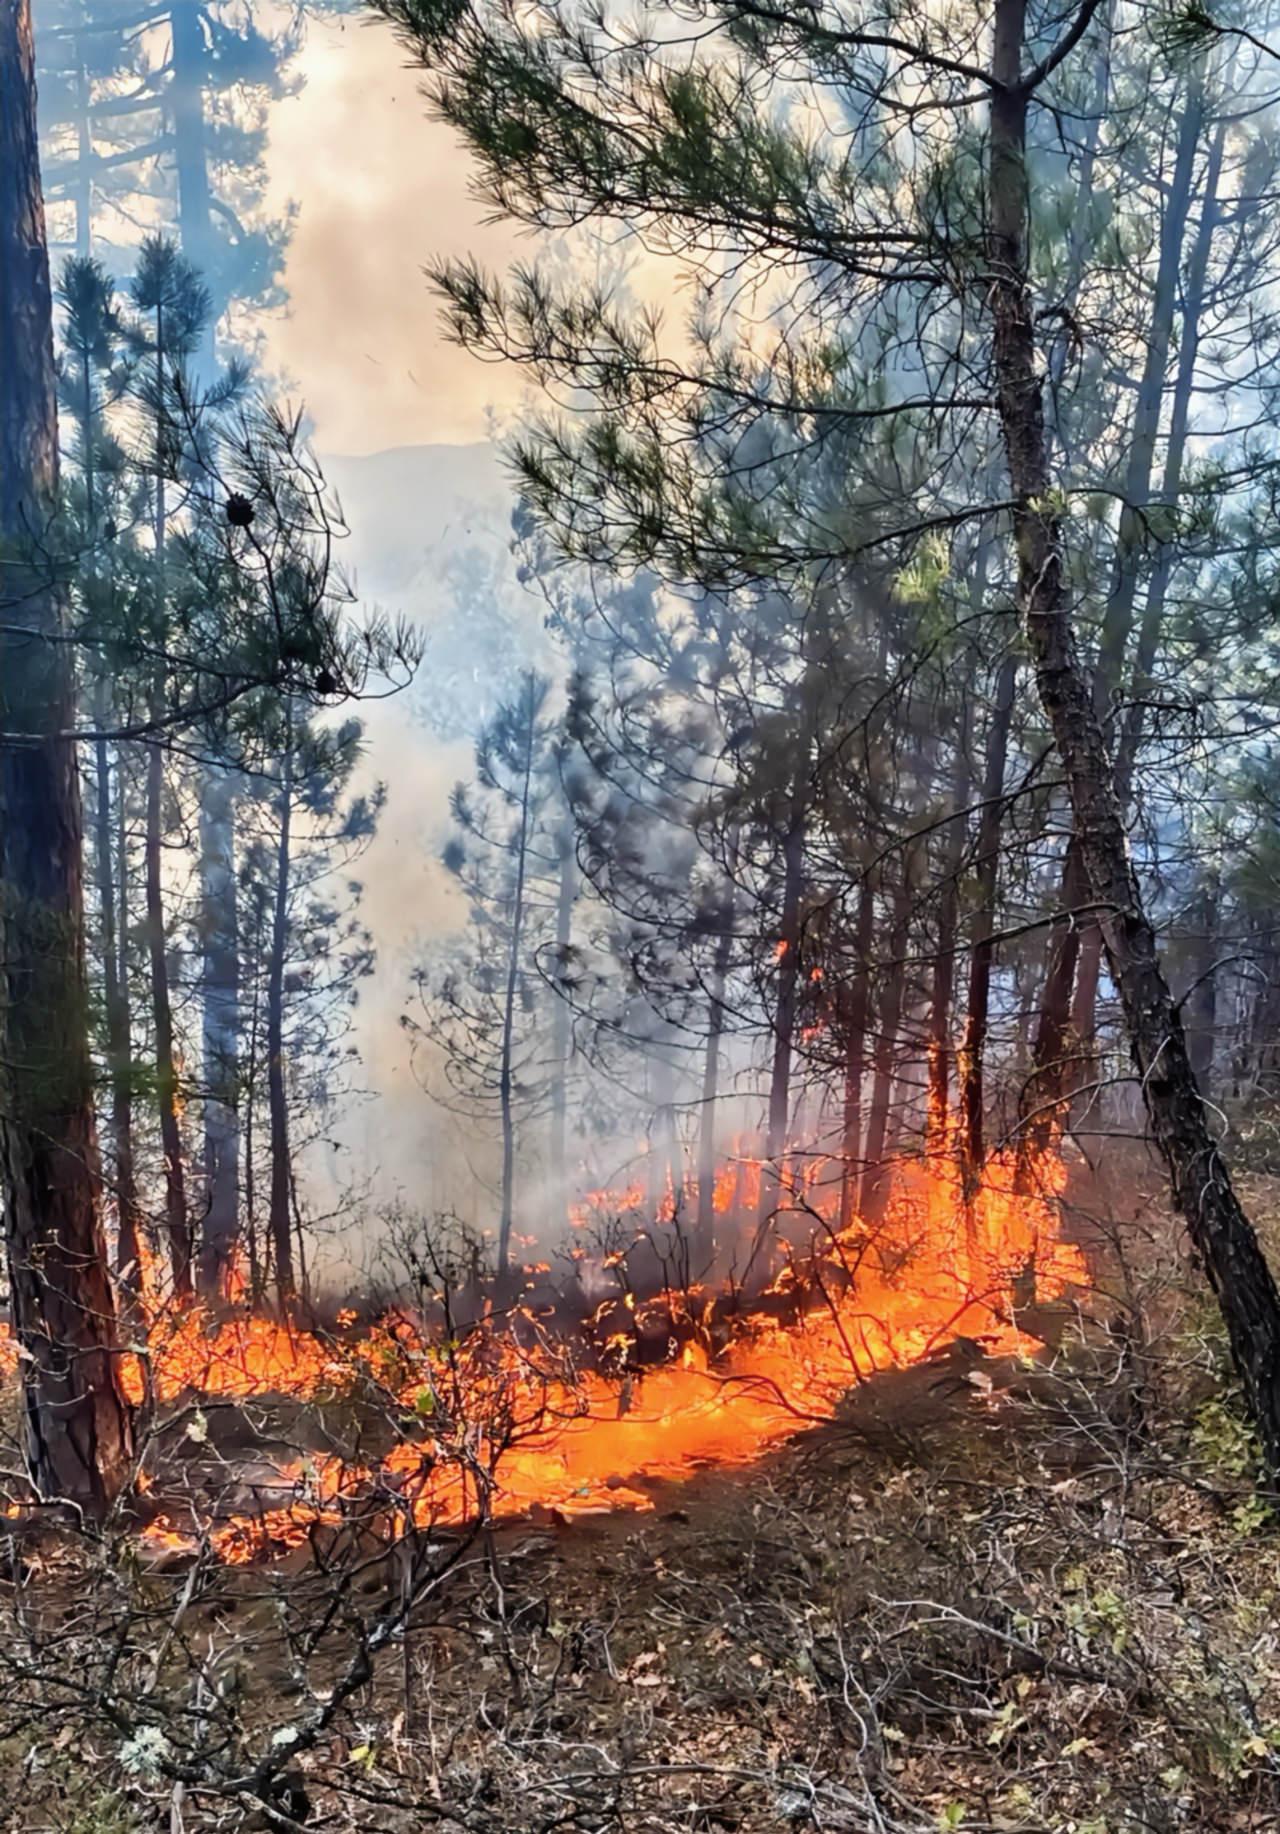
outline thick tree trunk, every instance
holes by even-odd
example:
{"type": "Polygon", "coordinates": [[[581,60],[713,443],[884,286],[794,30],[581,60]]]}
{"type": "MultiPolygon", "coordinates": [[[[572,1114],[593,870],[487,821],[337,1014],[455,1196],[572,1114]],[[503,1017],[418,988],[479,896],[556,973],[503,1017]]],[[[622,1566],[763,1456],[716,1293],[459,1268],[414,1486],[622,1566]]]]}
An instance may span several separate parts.
{"type": "Polygon", "coordinates": [[[1028,93],[1022,78],[1026,0],[996,0],[988,189],[990,283],[995,379],[1012,493],[1019,594],[1040,696],[1063,763],[1091,892],[1108,909],[1101,923],[1110,972],[1118,992],[1155,1143],[1168,1169],[1173,1195],[1221,1308],[1234,1357],[1273,1477],[1280,1473],[1280,1295],[1212,1134],[1191,1065],[1180,1014],[1168,988],[1127,845],[1099,716],[1078,651],[1063,570],[1063,527],[1052,496],[1046,454],[1043,398],[1037,367],[1026,245],[1028,198],[1025,158],[1028,93]]]}
{"type": "Polygon", "coordinates": [[[33,1483],[44,1498],[64,1498],[90,1518],[101,1519],[127,1483],[133,1455],[131,1416],[120,1386],[118,1336],[101,1219],[85,982],[80,785],[70,733],[74,718],[74,688],[62,595],[50,576],[45,540],[58,493],[58,467],[50,286],[37,149],[33,44],[28,0],[0,0],[0,521],[0,728],[18,739],[0,745],[0,1181],[13,1328],[21,1349],[26,1459],[33,1483]]]}
{"type": "Polygon", "coordinates": [[[1017,653],[1011,650],[1001,662],[988,732],[976,857],[976,906],[971,943],[965,1030],[960,1053],[960,1152],[962,1183],[966,1201],[971,1201],[980,1186],[984,1156],[984,1059],[989,1017],[991,975],[994,962],[1000,838],[1004,814],[1004,785],[1018,665],[1017,653]]]}
{"type": "Polygon", "coordinates": [[[284,982],[289,933],[289,909],[294,768],[294,741],[292,708],[287,706],[278,816],[276,879],[273,907],[267,999],[268,1116],[270,1135],[270,1181],[268,1227],[273,1257],[276,1290],[281,1309],[288,1312],[297,1300],[297,1289],[292,1243],[291,1190],[292,1171],[284,1055],[284,982]]]}
{"type": "Polygon", "coordinates": [[[226,1299],[239,1237],[239,948],[235,843],[235,786],[230,771],[211,768],[203,779],[200,820],[202,889],[204,1145],[205,1213],[199,1256],[201,1294],[213,1300],[226,1299]]]}

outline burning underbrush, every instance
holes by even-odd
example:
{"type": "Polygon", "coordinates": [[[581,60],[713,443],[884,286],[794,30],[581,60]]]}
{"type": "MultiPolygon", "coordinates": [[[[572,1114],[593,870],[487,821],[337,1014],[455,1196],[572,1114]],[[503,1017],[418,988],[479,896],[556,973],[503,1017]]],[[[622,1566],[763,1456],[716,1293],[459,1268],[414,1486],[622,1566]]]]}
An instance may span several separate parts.
{"type": "Polygon", "coordinates": [[[532,1263],[504,1293],[491,1282],[454,1283],[446,1259],[420,1256],[411,1292],[371,1320],[348,1308],[321,1331],[242,1314],[220,1319],[152,1304],[146,1353],[130,1361],[129,1389],[153,1422],[142,1476],[149,1548],[178,1557],[206,1550],[225,1563],[246,1563],[355,1532],[393,1541],[400,1532],[549,1514],[559,1519],[653,1507],[653,1489],[706,1467],[742,1467],[807,1425],[830,1419],[851,1387],[876,1371],[925,1361],[961,1338],[998,1354],[1036,1350],[1054,1305],[1086,1278],[1080,1248],[1062,1238],[1056,1198],[1062,1167],[1047,1167],[1037,1196],[1014,1192],[1014,1165],[996,1159],[977,1198],[966,1206],[949,1160],[904,1167],[877,1224],[836,1222],[839,1194],[808,1163],[755,1284],[672,1279],[672,1267],[689,1265],[675,1202],[655,1224],[625,1215],[617,1194],[597,1193],[594,1218],[582,1211],[562,1282],[545,1263],[532,1263]],[[625,1240],[605,1253],[584,1248],[594,1219],[625,1240]]]}

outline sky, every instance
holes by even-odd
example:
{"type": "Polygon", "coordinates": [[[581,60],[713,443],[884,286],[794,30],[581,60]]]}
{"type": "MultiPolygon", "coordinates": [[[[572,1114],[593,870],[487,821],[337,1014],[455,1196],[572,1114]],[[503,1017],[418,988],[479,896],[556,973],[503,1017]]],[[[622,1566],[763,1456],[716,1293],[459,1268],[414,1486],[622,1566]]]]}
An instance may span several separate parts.
{"type": "Polygon", "coordinates": [[[474,254],[488,266],[502,269],[521,248],[518,231],[484,222],[487,207],[472,195],[469,159],[451,130],[429,119],[419,82],[388,25],[358,17],[314,23],[296,69],[305,81],[299,94],[275,105],[268,156],[272,208],[295,202],[299,213],[284,277],[291,304],[267,329],[267,357],[308,405],[321,452],[360,455],[404,445],[473,442],[487,437],[489,405],[510,406],[520,386],[514,374],[448,347],[440,331],[438,305],[422,270],[432,257],[474,254]]]}

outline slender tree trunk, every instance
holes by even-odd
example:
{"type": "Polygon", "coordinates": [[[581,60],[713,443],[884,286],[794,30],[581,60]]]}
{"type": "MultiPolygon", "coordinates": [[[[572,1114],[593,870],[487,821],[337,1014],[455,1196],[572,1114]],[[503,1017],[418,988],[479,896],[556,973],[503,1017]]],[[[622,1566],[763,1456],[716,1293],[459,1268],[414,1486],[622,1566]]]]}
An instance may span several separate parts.
{"type": "Polygon", "coordinates": [[[90,114],[90,88],[86,63],[84,29],[87,23],[85,7],[81,3],[77,8],[77,28],[74,40],[76,128],[77,147],[75,176],[73,187],[75,207],[75,245],[77,257],[89,257],[92,245],[92,130],[90,114]]]}
{"type": "MultiPolygon", "coordinates": [[[[178,1076],[175,1057],[163,900],[162,835],[164,752],[157,740],[148,747],[146,789],[145,886],[152,1011],[155,1040],[156,1076],[166,1201],[166,1222],[174,1298],[183,1303],[192,1297],[191,1233],[187,1207],[183,1153],[179,1116],[178,1076]]],[[[153,702],[153,712],[160,713],[160,702],[153,702]]]]}
{"type": "Polygon", "coordinates": [[[896,1063],[896,1051],[906,986],[905,954],[908,946],[914,879],[916,843],[912,840],[904,848],[900,877],[894,899],[890,936],[888,970],[880,1006],[874,1056],[874,1076],[863,1158],[859,1212],[865,1221],[875,1223],[882,1219],[891,1181],[884,1159],[889,1132],[890,1110],[896,1063]]]}
{"type": "Polygon", "coordinates": [[[1206,875],[1197,908],[1198,938],[1193,957],[1193,982],[1185,997],[1189,1055],[1199,1086],[1207,1098],[1211,1098],[1217,1039],[1218,1005],[1216,964],[1218,959],[1221,888],[1220,876],[1215,866],[1206,875]]]}
{"type": "Polygon", "coordinates": [[[1063,909],[1066,914],[1057,925],[1051,939],[1030,1070],[1022,1094],[1015,1187],[1024,1196],[1034,1191],[1044,1156],[1056,1143],[1064,1118],[1071,1060],[1069,1049],[1072,997],[1080,945],[1080,920],[1076,914],[1089,900],[1083,854],[1074,831],[1068,839],[1063,876],[1063,909]]]}
{"type": "Polygon", "coordinates": [[[870,997],[870,953],[875,921],[875,875],[869,868],[863,875],[859,893],[854,942],[855,963],[853,976],[844,999],[842,1026],[845,1057],[842,1128],[841,1229],[847,1231],[853,1224],[859,1208],[860,1177],[859,1171],[862,1142],[862,1095],[866,1066],[867,1029],[870,997]]]}
{"type": "Polygon", "coordinates": [[[718,919],[718,933],[708,994],[707,1030],[700,1097],[697,1182],[696,1253],[697,1264],[692,1270],[695,1279],[703,1276],[714,1258],[716,1243],[715,1191],[718,1153],[717,1118],[721,1049],[725,1024],[725,995],[732,947],[735,916],[732,892],[727,890],[718,919]]]}
{"type": "Polygon", "coordinates": [[[503,1014],[499,1076],[499,1092],[502,1147],[502,1165],[498,1253],[498,1273],[500,1278],[508,1273],[514,1210],[515,1145],[513,1067],[514,1023],[519,981],[528,854],[535,719],[531,679],[528,697],[529,712],[522,784],[517,858],[503,1014]]]}
{"type": "Polygon", "coordinates": [[[85,979],[80,786],[71,732],[75,715],[73,673],[64,635],[65,603],[41,550],[58,498],[58,463],[50,284],[37,148],[33,42],[28,0],[0,0],[0,503],[0,537],[7,561],[0,573],[0,725],[26,739],[0,745],[0,1187],[13,1328],[21,1349],[25,1454],[38,1494],[67,1500],[90,1518],[101,1519],[126,1484],[133,1455],[132,1419],[120,1385],[117,1327],[101,1219],[85,979]]]}
{"type": "Polygon", "coordinates": [[[288,1312],[297,1300],[297,1287],[293,1255],[290,1195],[291,1161],[284,1053],[284,978],[289,935],[289,917],[291,830],[294,790],[294,737],[292,705],[286,701],[284,745],[278,812],[278,830],[267,1000],[268,1113],[270,1134],[270,1185],[268,1227],[274,1262],[275,1284],[281,1309],[288,1312]]]}
{"type": "Polygon", "coordinates": [[[256,1129],[259,1082],[259,1052],[262,978],[259,966],[262,940],[260,919],[255,918],[253,945],[246,958],[251,964],[252,999],[247,1031],[248,1045],[243,1084],[245,1241],[248,1260],[248,1282],[251,1308],[255,1310],[262,1304],[265,1293],[265,1273],[259,1238],[257,1196],[256,1129]]]}
{"type": "MultiPolygon", "coordinates": [[[[553,1010],[552,1056],[554,1068],[551,1096],[551,1181],[556,1215],[563,1220],[568,1211],[567,1125],[568,1087],[572,1049],[571,1013],[568,1001],[562,994],[556,1000],[553,1010]]],[[[559,838],[559,879],[556,915],[555,950],[556,973],[561,976],[568,968],[577,877],[572,825],[567,823],[559,838]]]]}
{"type": "Polygon", "coordinates": [[[208,769],[203,780],[200,812],[202,898],[205,1218],[199,1260],[201,1291],[208,1299],[226,1298],[239,1236],[239,946],[235,849],[235,787],[230,770],[208,769]]]}
{"type": "Polygon", "coordinates": [[[805,708],[803,734],[792,776],[787,808],[787,824],[783,840],[783,885],[777,948],[778,980],[773,1029],[774,1037],[767,1122],[755,1245],[751,1257],[754,1262],[768,1227],[784,1199],[786,1182],[785,1162],[790,1116],[791,1072],[800,983],[800,950],[805,870],[805,857],[811,790],[810,779],[813,743],[816,733],[818,696],[816,680],[807,679],[804,686],[805,708]]]}
{"type": "MultiPolygon", "coordinates": [[[[1107,735],[1113,698],[1123,679],[1149,516],[1153,464],[1163,408],[1170,347],[1177,308],[1183,249],[1193,194],[1193,173],[1202,131],[1204,107],[1204,58],[1199,56],[1194,66],[1191,88],[1183,110],[1174,167],[1165,201],[1151,319],[1130,438],[1113,572],[1100,637],[1094,692],[1100,719],[1107,735]]],[[[1102,956],[1102,934],[1099,925],[1090,919],[1082,932],[1072,1022],[1082,1048],[1091,1051],[1096,1027],[1096,1006],[1102,956]]]]}
{"type": "Polygon", "coordinates": [[[960,1054],[961,1163],[962,1185],[966,1202],[971,1202],[980,1185],[984,1158],[984,1063],[996,927],[1000,839],[1004,813],[1004,785],[1018,665],[1017,653],[1011,649],[1000,665],[987,740],[976,862],[976,907],[971,947],[965,1032],[960,1054]]]}
{"type": "MultiPolygon", "coordinates": [[[[108,742],[101,737],[95,741],[96,775],[96,815],[94,835],[101,913],[102,957],[108,1064],[111,1082],[113,1173],[117,1220],[116,1266],[123,1287],[135,1293],[140,1271],[140,1223],[137,1200],[132,1131],[132,1069],[127,996],[121,982],[121,951],[117,937],[114,859],[115,828],[108,742]]],[[[101,732],[110,716],[105,683],[99,685],[94,718],[101,732]]]]}
{"type": "MultiPolygon", "coordinates": [[[[1177,508],[1201,338],[1200,331],[1213,238],[1220,219],[1218,193],[1224,156],[1227,124],[1225,118],[1218,122],[1210,145],[1200,219],[1183,290],[1178,357],[1160,500],[1171,520],[1177,508]]],[[[1151,574],[1139,630],[1130,703],[1126,713],[1116,766],[1117,793],[1123,812],[1127,812],[1132,795],[1134,775],[1144,722],[1144,702],[1150,691],[1177,546],[1170,532],[1165,530],[1151,574]]]]}
{"type": "Polygon", "coordinates": [[[1022,76],[1026,0],[996,0],[988,174],[989,286],[996,388],[1010,478],[1019,592],[1039,693],[1062,760],[1089,881],[1095,897],[1107,907],[1102,926],[1110,973],[1117,988],[1154,1139],[1168,1170],[1174,1197],[1222,1311],[1233,1354],[1272,1475],[1280,1474],[1280,1295],[1212,1134],[1189,1058],[1182,1022],[1160,964],[1154,931],[1146,915],[1115,793],[1103,729],[1078,650],[1063,570],[1063,526],[1051,493],[1026,248],[1029,212],[1025,156],[1028,91],[1022,76]]]}
{"type": "MultiPolygon", "coordinates": [[[[209,286],[215,298],[215,315],[222,312],[223,302],[210,215],[211,200],[204,105],[207,60],[199,0],[170,0],[171,50],[170,101],[177,186],[179,236],[183,253],[209,286]]],[[[212,316],[203,328],[194,366],[207,375],[212,373],[214,362],[214,321],[212,316]]]]}
{"type": "Polygon", "coordinates": [[[927,1120],[929,1146],[940,1148],[947,1136],[950,1098],[952,1047],[951,1034],[959,918],[960,886],[967,837],[965,812],[972,786],[968,753],[969,727],[967,708],[956,737],[956,755],[950,794],[952,811],[943,865],[943,878],[939,893],[936,950],[931,986],[928,1053],[927,1120]]]}

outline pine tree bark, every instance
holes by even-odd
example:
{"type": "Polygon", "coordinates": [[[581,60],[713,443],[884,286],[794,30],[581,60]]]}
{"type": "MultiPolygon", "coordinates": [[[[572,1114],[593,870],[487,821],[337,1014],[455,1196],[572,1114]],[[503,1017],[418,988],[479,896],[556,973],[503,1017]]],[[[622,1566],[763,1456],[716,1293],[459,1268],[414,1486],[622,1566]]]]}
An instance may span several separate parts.
{"type": "Polygon", "coordinates": [[[41,1497],[65,1499],[90,1519],[102,1519],[128,1482],[133,1455],[132,1421],[120,1384],[119,1344],[101,1215],[86,1002],[80,789],[73,741],[74,683],[65,633],[65,603],[45,547],[59,487],[50,283],[37,147],[33,42],[28,0],[0,0],[0,503],[0,728],[10,737],[0,744],[0,1192],[14,1333],[22,1350],[24,1444],[30,1478],[41,1497]]]}
{"type": "Polygon", "coordinates": [[[998,409],[1011,486],[1019,597],[1039,692],[1066,774],[1076,828],[1092,893],[1106,908],[1101,928],[1110,972],[1117,989],[1153,1136],[1195,1251],[1220,1305],[1232,1352],[1273,1478],[1280,1476],[1280,1294],[1212,1133],[1192,1068],[1180,1014],[1166,981],[1127,845],[1100,718],[1078,650],[1064,574],[1062,521],[1051,493],[1028,269],[1026,127],[1029,90],[1022,73],[1026,0],[996,0],[988,165],[989,292],[998,409]]]}

